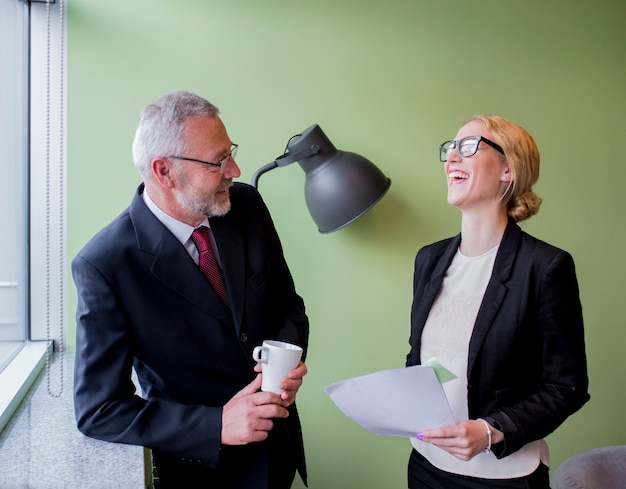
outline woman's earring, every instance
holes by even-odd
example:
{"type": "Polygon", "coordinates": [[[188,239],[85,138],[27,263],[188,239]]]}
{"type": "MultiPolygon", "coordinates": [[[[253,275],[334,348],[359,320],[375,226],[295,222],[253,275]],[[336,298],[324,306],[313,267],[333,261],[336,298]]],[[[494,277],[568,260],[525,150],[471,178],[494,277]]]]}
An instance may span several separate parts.
{"type": "MultiPolygon", "coordinates": [[[[511,180],[509,180],[509,185],[508,183],[507,187],[504,192],[501,196],[499,200],[502,201],[505,197],[511,188],[513,183],[513,181],[511,180]]],[[[505,181],[503,177],[502,181],[505,181]]]]}

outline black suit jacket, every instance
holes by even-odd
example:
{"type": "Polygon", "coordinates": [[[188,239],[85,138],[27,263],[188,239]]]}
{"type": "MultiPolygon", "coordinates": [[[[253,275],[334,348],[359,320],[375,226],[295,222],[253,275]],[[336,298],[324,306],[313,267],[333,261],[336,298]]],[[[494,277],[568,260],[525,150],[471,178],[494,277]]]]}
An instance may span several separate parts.
{"type": "MultiPolygon", "coordinates": [[[[94,237],[72,261],[72,270],[78,293],[75,382],[74,393],[77,424],[80,432],[103,440],[147,446],[159,452],[216,468],[220,459],[222,406],[237,392],[255,378],[252,350],[265,339],[273,338],[301,345],[306,350],[308,342],[308,323],[302,299],[297,294],[270,216],[258,193],[249,185],[237,183],[231,188],[232,209],[226,216],[210,220],[220,257],[233,312],[226,308],[182,245],[148,209],[141,198],[141,185],[129,208],[94,237]],[[139,397],[131,380],[131,369],[134,365],[144,394],[139,397]]],[[[295,404],[281,432],[306,483],[306,473],[301,431],[295,404]]],[[[226,451],[237,457],[240,470],[245,470],[247,456],[252,467],[262,445],[226,451]]]]}
{"type": "MultiPolygon", "coordinates": [[[[470,419],[485,418],[505,433],[505,442],[492,447],[498,457],[506,456],[530,442],[544,437],[553,431],[570,415],[579,409],[589,399],[582,312],[573,259],[568,253],[528,235],[514,221],[509,221],[497,254],[493,271],[477,316],[469,346],[468,369],[468,405],[470,419]]],[[[421,335],[432,305],[439,291],[446,272],[460,244],[461,234],[457,236],[425,247],[418,252],[415,262],[414,295],[411,318],[410,352],[407,357],[407,365],[420,364],[421,335]]]]}

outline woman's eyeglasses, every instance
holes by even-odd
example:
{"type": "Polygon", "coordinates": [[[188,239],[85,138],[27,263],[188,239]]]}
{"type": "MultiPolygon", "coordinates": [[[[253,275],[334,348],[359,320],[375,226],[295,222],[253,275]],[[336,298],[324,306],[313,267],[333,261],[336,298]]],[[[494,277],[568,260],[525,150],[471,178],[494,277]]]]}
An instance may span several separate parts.
{"type": "Polygon", "coordinates": [[[467,136],[456,140],[450,140],[443,143],[439,146],[440,160],[442,162],[446,162],[451,151],[456,148],[462,157],[469,157],[475,155],[479,147],[480,141],[484,142],[492,147],[502,154],[505,155],[503,148],[496,143],[482,136],[467,136]]]}

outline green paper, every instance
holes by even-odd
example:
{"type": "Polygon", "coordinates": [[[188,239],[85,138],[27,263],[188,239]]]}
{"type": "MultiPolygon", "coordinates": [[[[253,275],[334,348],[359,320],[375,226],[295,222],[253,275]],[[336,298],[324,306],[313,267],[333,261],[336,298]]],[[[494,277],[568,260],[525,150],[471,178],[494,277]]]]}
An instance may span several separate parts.
{"type": "Polygon", "coordinates": [[[438,379],[441,384],[457,378],[457,376],[440,364],[438,360],[434,357],[424,363],[424,365],[431,366],[433,369],[438,379]]]}

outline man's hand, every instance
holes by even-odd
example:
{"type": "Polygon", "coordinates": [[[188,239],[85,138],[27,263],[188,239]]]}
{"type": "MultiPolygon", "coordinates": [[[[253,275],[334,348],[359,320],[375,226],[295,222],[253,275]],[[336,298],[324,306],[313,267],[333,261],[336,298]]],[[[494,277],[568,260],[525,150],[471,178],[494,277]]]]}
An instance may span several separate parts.
{"type": "MultiPolygon", "coordinates": [[[[283,406],[287,407],[295,402],[297,393],[303,381],[303,377],[307,374],[308,370],[305,364],[301,361],[296,368],[290,371],[287,379],[283,381],[279,384],[279,388],[284,390],[280,397],[281,397],[283,406]]],[[[254,370],[257,372],[262,372],[262,365],[258,362],[254,370]]]]}
{"type": "Polygon", "coordinates": [[[260,392],[261,382],[261,376],[258,375],[255,380],[241,390],[223,407],[221,441],[225,445],[244,445],[249,443],[263,441],[268,437],[268,433],[273,427],[272,418],[286,418],[289,414],[281,397],[277,394],[269,392],[260,392]]]}

